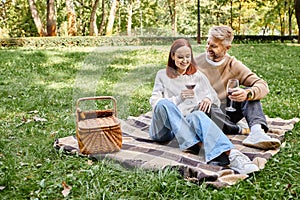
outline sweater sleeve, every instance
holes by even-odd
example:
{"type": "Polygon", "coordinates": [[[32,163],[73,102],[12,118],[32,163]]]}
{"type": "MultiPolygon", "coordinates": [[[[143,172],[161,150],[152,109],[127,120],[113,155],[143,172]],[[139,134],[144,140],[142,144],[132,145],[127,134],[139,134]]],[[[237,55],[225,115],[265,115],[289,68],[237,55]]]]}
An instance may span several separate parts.
{"type": "Polygon", "coordinates": [[[169,97],[167,93],[167,90],[165,80],[169,79],[166,76],[164,71],[158,71],[156,75],[153,89],[152,94],[150,98],[150,104],[152,108],[153,109],[154,109],[158,101],[162,99],[167,99],[172,102],[176,105],[183,101],[182,100],[180,96],[173,96],[169,97]]]}
{"type": "Polygon", "coordinates": [[[269,92],[269,90],[267,82],[260,78],[247,67],[243,64],[235,59],[234,58],[232,62],[233,70],[234,71],[236,71],[237,76],[240,81],[240,85],[242,85],[246,87],[250,87],[253,92],[253,100],[259,100],[265,97],[269,92]]]}

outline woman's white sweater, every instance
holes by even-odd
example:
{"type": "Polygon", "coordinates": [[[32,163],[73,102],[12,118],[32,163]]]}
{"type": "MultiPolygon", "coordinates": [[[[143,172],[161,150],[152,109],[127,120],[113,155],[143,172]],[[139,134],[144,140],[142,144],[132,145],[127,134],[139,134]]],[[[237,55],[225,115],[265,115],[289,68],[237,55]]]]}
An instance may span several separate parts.
{"type": "Polygon", "coordinates": [[[195,109],[197,109],[199,104],[203,99],[207,97],[211,100],[214,105],[220,106],[220,102],[215,91],[210,84],[207,78],[203,73],[198,70],[195,74],[191,75],[181,75],[176,78],[169,78],[166,73],[166,69],[162,69],[157,72],[156,76],[153,90],[152,95],[150,98],[150,103],[153,109],[159,100],[163,99],[167,99],[177,105],[180,111],[185,115],[191,112],[195,109]],[[181,91],[187,89],[185,85],[191,82],[191,78],[196,84],[194,91],[194,98],[190,99],[182,99],[181,95],[181,91]]]}

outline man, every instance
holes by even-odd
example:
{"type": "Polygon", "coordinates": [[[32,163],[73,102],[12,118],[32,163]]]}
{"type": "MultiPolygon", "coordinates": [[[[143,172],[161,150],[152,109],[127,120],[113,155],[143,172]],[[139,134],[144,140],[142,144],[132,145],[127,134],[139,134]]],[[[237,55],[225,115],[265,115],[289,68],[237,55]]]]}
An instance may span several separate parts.
{"type": "Polygon", "coordinates": [[[267,95],[269,91],[267,83],[260,78],[247,67],[235,58],[227,53],[230,48],[234,37],[232,28],[226,26],[216,26],[210,29],[206,47],[206,52],[199,55],[196,59],[199,68],[208,78],[211,84],[216,91],[221,102],[221,109],[212,107],[211,112],[209,114],[213,121],[226,133],[233,134],[242,133],[243,127],[235,124],[245,117],[249,127],[250,127],[250,133],[243,143],[246,146],[254,147],[264,149],[274,149],[280,147],[281,143],[278,139],[272,138],[265,133],[268,129],[266,119],[261,106],[260,100],[267,95]],[[226,85],[229,79],[238,79],[241,86],[242,84],[246,88],[238,88],[232,94],[227,97],[226,85]],[[228,98],[233,101],[236,111],[232,112],[226,111],[224,109],[228,102],[228,98]]]}

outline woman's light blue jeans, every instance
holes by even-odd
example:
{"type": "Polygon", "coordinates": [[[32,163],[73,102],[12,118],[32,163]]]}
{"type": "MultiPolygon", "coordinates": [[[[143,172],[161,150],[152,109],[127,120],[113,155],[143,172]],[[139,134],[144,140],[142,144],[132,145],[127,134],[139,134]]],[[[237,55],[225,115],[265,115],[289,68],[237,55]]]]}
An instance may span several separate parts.
{"type": "Polygon", "coordinates": [[[221,130],[204,112],[200,111],[195,111],[189,114],[185,118],[175,104],[171,102],[166,99],[161,99],[157,104],[154,110],[152,120],[149,131],[149,134],[153,141],[164,142],[170,141],[176,138],[179,144],[180,149],[184,150],[200,142],[202,142],[205,156],[206,163],[213,159],[219,156],[220,154],[233,148],[233,145],[227,137],[221,130]]]}

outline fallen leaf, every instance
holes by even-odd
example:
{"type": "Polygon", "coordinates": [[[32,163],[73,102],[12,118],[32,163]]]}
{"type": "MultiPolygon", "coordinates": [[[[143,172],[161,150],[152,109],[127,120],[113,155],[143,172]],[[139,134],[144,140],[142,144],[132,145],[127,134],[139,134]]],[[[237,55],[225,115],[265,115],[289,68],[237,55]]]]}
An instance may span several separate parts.
{"type": "Polygon", "coordinates": [[[38,168],[42,166],[42,165],[43,164],[39,163],[37,164],[36,165],[37,169],[38,168]]]}
{"type": "Polygon", "coordinates": [[[62,192],[63,196],[66,197],[68,196],[72,188],[71,186],[68,186],[63,180],[62,185],[64,189],[62,192]]]}
{"type": "Polygon", "coordinates": [[[30,164],[26,163],[20,162],[20,165],[23,166],[28,166],[30,164]]]}
{"type": "Polygon", "coordinates": [[[281,144],[281,148],[282,146],[283,148],[286,146],[286,142],[284,142],[281,144]]]}
{"type": "Polygon", "coordinates": [[[24,124],[26,124],[32,122],[32,120],[30,119],[28,120],[27,118],[23,116],[22,118],[22,122],[20,124],[16,125],[16,129],[17,128],[23,125],[24,124]]]}
{"type": "Polygon", "coordinates": [[[50,136],[53,137],[59,132],[57,131],[53,132],[52,133],[51,131],[50,136]]]}
{"type": "Polygon", "coordinates": [[[31,175],[28,176],[24,177],[23,181],[24,180],[25,181],[33,178],[32,177],[31,175]]]}
{"type": "Polygon", "coordinates": [[[45,186],[45,179],[42,179],[39,184],[40,186],[40,187],[44,188],[45,186]]]}
{"type": "Polygon", "coordinates": [[[25,124],[27,121],[26,117],[24,116],[23,115],[22,120],[25,124]]]}
{"type": "Polygon", "coordinates": [[[292,186],[292,184],[289,183],[289,185],[288,183],[286,187],[285,190],[289,190],[292,186]]]}
{"type": "Polygon", "coordinates": [[[87,163],[89,165],[93,165],[93,161],[92,160],[88,160],[87,163]]]}
{"type": "Polygon", "coordinates": [[[47,120],[48,119],[38,117],[36,116],[33,117],[34,121],[39,122],[46,122],[47,120]]]}
{"type": "Polygon", "coordinates": [[[40,111],[34,110],[33,111],[29,111],[28,114],[36,114],[40,111]]]}

